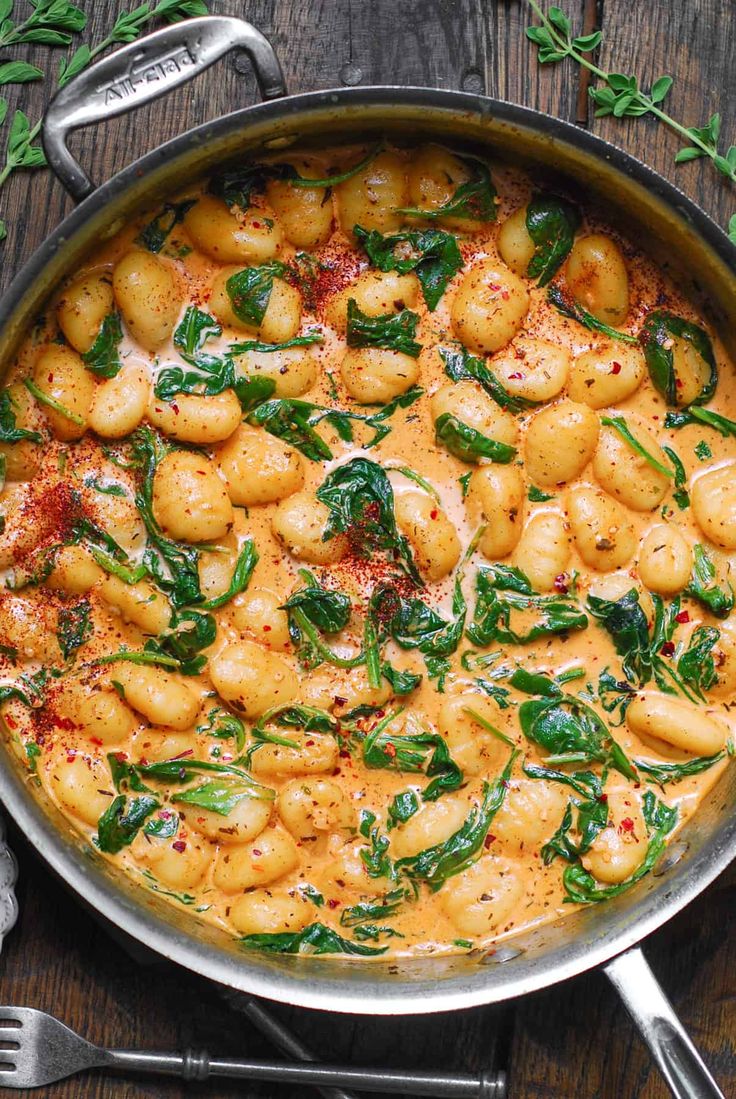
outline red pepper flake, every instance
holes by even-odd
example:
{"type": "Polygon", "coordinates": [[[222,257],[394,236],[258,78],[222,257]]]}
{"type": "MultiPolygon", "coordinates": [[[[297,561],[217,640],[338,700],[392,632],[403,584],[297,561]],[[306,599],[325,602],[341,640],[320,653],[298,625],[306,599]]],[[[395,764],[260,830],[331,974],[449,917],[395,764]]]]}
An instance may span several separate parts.
{"type": "Polygon", "coordinates": [[[253,849],[252,854],[255,857],[261,857],[263,852],[259,849],[253,849]]]}
{"type": "Polygon", "coordinates": [[[620,374],[622,367],[620,362],[614,361],[611,368],[610,372],[612,375],[616,375],[620,374]]]}
{"type": "Polygon", "coordinates": [[[502,299],[508,301],[510,297],[510,294],[508,290],[503,290],[501,294],[502,299]]]}
{"type": "Polygon", "coordinates": [[[489,849],[496,839],[495,835],[489,833],[486,837],[484,841],[484,845],[485,849],[489,849]]]}
{"type": "Polygon", "coordinates": [[[666,641],[661,647],[660,651],[663,656],[671,657],[675,651],[675,644],[671,641],[666,641]]]}
{"type": "Polygon", "coordinates": [[[554,589],[561,594],[567,594],[569,590],[567,582],[567,573],[561,573],[556,576],[554,580],[554,589]]]}
{"type": "Polygon", "coordinates": [[[171,758],[175,759],[181,759],[193,755],[193,749],[188,749],[183,751],[174,757],[171,758]]]}
{"type": "Polygon", "coordinates": [[[435,507],[430,513],[430,518],[435,521],[438,517],[438,511],[435,507]]]}
{"type": "Polygon", "coordinates": [[[305,746],[309,747],[314,745],[315,741],[312,739],[305,741],[305,746]]]}
{"type": "Polygon", "coordinates": [[[66,761],[69,763],[74,763],[76,756],[76,752],[72,750],[67,753],[66,761]]]}
{"type": "Polygon", "coordinates": [[[93,736],[89,738],[91,742],[97,746],[102,746],[103,742],[101,738],[93,736]]]}
{"type": "Polygon", "coordinates": [[[621,822],[620,829],[625,832],[630,833],[634,833],[634,822],[631,818],[625,817],[621,822]]]}
{"type": "Polygon", "coordinates": [[[186,849],[186,843],[181,840],[176,840],[172,845],[173,849],[179,853],[183,853],[186,849]]]}
{"type": "Polygon", "coordinates": [[[675,616],[675,621],[681,624],[689,623],[690,619],[689,613],[687,610],[683,610],[675,616]]]}
{"type": "Polygon", "coordinates": [[[262,627],[264,632],[270,632],[272,629],[271,625],[266,624],[262,627]]]}
{"type": "Polygon", "coordinates": [[[396,746],[392,743],[387,743],[384,748],[384,754],[392,758],[396,757],[397,751],[396,746]]]}
{"type": "Polygon", "coordinates": [[[606,793],[602,793],[597,799],[600,803],[605,804],[606,804],[608,800],[608,796],[606,793]]]}
{"type": "Polygon", "coordinates": [[[524,376],[522,372],[517,371],[508,375],[508,380],[522,380],[524,376]]]}
{"type": "Polygon", "coordinates": [[[8,714],[4,715],[4,720],[7,726],[11,729],[16,729],[17,725],[16,721],[8,714]]]}
{"type": "Polygon", "coordinates": [[[333,899],[329,899],[327,903],[329,908],[333,910],[340,906],[340,901],[336,899],[332,898],[333,899]]]}
{"type": "Polygon", "coordinates": [[[121,751],[117,751],[119,752],[114,753],[116,761],[119,763],[125,762],[128,758],[128,753],[121,751]]]}

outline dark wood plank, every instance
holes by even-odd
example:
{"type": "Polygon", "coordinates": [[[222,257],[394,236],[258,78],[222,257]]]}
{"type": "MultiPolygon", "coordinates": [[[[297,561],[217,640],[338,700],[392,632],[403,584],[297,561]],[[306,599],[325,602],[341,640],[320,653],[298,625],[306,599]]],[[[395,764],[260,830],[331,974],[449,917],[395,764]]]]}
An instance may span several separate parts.
{"type": "MultiPolygon", "coordinates": [[[[731,0],[700,0],[696,3],[631,3],[627,0],[602,0],[604,39],[599,55],[602,69],[636,73],[645,89],[662,74],[673,75],[675,82],[664,106],[675,119],[687,126],[703,126],[715,111],[723,115],[723,150],[736,141],[736,110],[733,53],[736,36],[736,7],[731,0]]],[[[680,138],[653,119],[604,119],[591,121],[591,130],[637,155],[674,182],[724,226],[736,209],[736,187],[718,174],[709,160],[678,166],[673,161],[681,145],[680,138]]]]}

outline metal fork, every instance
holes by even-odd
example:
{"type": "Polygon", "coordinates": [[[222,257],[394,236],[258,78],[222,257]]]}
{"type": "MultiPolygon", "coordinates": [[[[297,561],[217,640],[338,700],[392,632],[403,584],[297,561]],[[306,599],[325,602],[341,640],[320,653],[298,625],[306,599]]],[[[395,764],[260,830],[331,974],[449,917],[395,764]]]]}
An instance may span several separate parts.
{"type": "Polygon", "coordinates": [[[177,1076],[189,1081],[204,1081],[211,1076],[232,1077],[305,1085],[342,1085],[355,1087],[359,1090],[396,1094],[408,1093],[453,1099],[502,1099],[503,1087],[495,1073],[482,1072],[477,1076],[436,1072],[407,1072],[378,1069],[357,1069],[326,1064],[308,1063],[302,1064],[210,1058],[208,1053],[189,1050],[182,1053],[105,1049],[93,1045],[55,1018],[40,1010],[6,1005],[0,1007],[0,1086],[18,1089],[38,1088],[91,1068],[177,1076]]]}

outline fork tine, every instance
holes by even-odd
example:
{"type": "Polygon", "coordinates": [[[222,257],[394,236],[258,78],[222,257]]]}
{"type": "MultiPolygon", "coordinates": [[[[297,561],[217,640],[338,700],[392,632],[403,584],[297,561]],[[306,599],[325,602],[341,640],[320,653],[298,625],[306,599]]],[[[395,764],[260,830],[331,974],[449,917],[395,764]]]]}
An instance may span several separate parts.
{"type": "Polygon", "coordinates": [[[0,1020],[0,1042],[13,1043],[16,1045],[20,1045],[20,1037],[19,1028],[15,1027],[3,1027],[0,1020]]]}

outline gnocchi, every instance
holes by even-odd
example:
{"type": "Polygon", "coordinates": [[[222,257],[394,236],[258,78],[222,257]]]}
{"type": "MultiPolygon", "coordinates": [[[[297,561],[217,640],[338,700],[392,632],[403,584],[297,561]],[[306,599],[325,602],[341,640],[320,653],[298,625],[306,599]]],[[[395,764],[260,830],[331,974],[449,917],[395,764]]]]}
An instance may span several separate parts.
{"type": "Polygon", "coordinates": [[[529,295],[525,284],[511,271],[493,260],[483,260],[464,275],[452,300],[451,315],[453,330],[457,338],[471,350],[483,354],[489,354],[504,348],[520,330],[529,309],[529,295]]]}
{"type": "Polygon", "coordinates": [[[302,488],[304,481],[303,461],[297,451],[262,429],[241,423],[235,432],[218,453],[218,464],[225,481],[227,492],[233,504],[246,507],[274,503],[292,495],[302,488]]]}
{"type": "Polygon", "coordinates": [[[27,332],[0,392],[0,731],[31,792],[101,857],[131,875],[132,889],[240,941],[237,949],[378,955],[390,960],[475,951],[631,887],[730,765],[736,695],[736,440],[722,425],[735,415],[728,359],[703,311],[642,252],[576,196],[549,192],[522,171],[432,143],[415,146],[288,149],[187,184],[169,205],[131,217],[52,292],[50,309],[27,332]],[[545,238],[549,209],[565,230],[545,238]]]}
{"type": "Polygon", "coordinates": [[[629,313],[629,284],[627,268],[622,252],[613,239],[603,234],[597,233],[579,238],[573,247],[566,265],[566,282],[573,296],[598,320],[613,326],[623,324],[629,313]]]}

